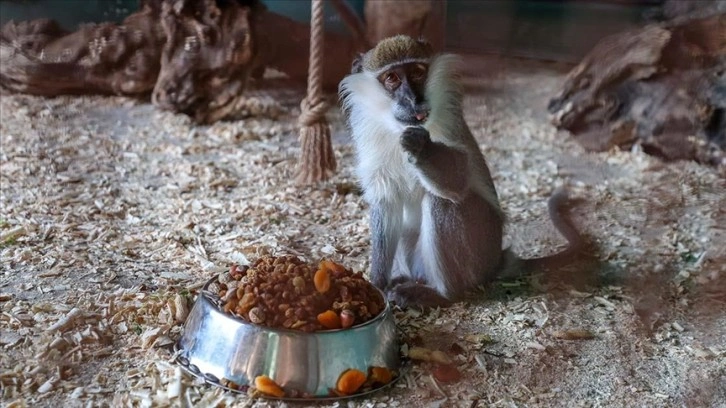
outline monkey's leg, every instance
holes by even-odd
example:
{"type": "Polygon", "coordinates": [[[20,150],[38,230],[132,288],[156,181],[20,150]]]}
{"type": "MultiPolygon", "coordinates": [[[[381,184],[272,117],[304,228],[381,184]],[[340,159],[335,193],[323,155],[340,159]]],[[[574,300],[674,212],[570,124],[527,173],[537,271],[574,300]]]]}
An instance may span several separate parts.
{"type": "Polygon", "coordinates": [[[391,272],[397,247],[401,236],[401,212],[389,205],[381,204],[371,205],[370,215],[371,249],[371,280],[374,285],[384,291],[390,280],[391,272]]]}
{"type": "Polygon", "coordinates": [[[404,227],[401,234],[395,254],[387,287],[384,291],[398,284],[412,279],[416,280],[416,277],[411,274],[413,270],[412,266],[415,261],[414,254],[418,238],[418,232],[404,227]]]}
{"type": "Polygon", "coordinates": [[[431,140],[427,129],[420,127],[410,127],[405,129],[401,137],[401,145],[409,154],[409,161],[416,166],[422,183],[427,190],[433,194],[458,202],[464,199],[469,191],[469,179],[468,156],[465,152],[431,140]]]}
{"type": "Polygon", "coordinates": [[[392,287],[387,296],[401,305],[439,306],[449,301],[455,301],[461,298],[468,292],[476,289],[477,285],[493,278],[501,262],[501,247],[502,225],[497,213],[484,199],[475,194],[470,195],[463,201],[458,203],[428,193],[422,202],[422,221],[420,234],[412,268],[412,275],[425,283],[417,283],[412,280],[392,287]]]}
{"type": "Polygon", "coordinates": [[[388,298],[402,307],[418,306],[425,307],[447,306],[450,302],[447,296],[452,290],[452,283],[448,277],[456,278],[459,272],[459,264],[448,265],[444,254],[447,250],[458,252],[462,246],[461,237],[455,237],[450,241],[442,240],[442,232],[449,228],[455,228],[461,224],[461,218],[456,212],[454,203],[427,193],[422,202],[422,219],[420,232],[411,263],[411,278],[407,280],[396,279],[388,292],[388,298]],[[451,204],[450,209],[444,208],[442,212],[436,204],[439,201],[446,201],[451,204]],[[443,215],[446,220],[436,220],[443,215]],[[445,214],[451,209],[455,210],[450,214],[445,214]],[[446,224],[442,230],[441,221],[446,224]],[[454,268],[453,275],[448,271],[454,268]],[[450,222],[455,225],[449,226],[450,222]]]}
{"type": "Polygon", "coordinates": [[[416,247],[417,247],[420,233],[421,223],[421,203],[423,199],[423,190],[419,192],[413,196],[418,198],[420,193],[420,198],[411,200],[405,203],[403,209],[403,217],[401,237],[400,236],[398,250],[403,264],[394,270],[399,274],[415,280],[423,277],[416,277],[414,268],[416,247]]]}

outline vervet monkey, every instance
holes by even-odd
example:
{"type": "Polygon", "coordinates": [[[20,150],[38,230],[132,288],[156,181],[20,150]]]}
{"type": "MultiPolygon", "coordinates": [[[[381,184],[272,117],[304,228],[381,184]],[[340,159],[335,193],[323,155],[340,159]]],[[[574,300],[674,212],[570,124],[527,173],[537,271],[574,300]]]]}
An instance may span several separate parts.
{"type": "Polygon", "coordinates": [[[463,297],[466,293],[510,270],[527,270],[551,265],[581,250],[583,239],[568,219],[560,214],[567,199],[564,189],[555,193],[549,202],[552,221],[569,242],[568,250],[549,257],[517,261],[513,268],[512,257],[501,247],[505,219],[486,161],[464,119],[462,111],[462,95],[458,82],[457,58],[451,55],[434,55],[428,42],[401,35],[382,40],[372,49],[354,60],[352,72],[341,81],[339,91],[343,110],[353,137],[357,161],[356,171],[370,209],[371,253],[371,279],[373,284],[386,291],[388,298],[400,306],[444,306],[463,297]]]}

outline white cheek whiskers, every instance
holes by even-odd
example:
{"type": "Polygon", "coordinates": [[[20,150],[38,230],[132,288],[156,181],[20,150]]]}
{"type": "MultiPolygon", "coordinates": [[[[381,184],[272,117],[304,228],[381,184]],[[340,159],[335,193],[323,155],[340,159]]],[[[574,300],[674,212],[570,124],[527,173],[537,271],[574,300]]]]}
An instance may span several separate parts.
{"type": "Polygon", "coordinates": [[[410,167],[400,142],[400,137],[406,127],[397,120],[393,113],[394,103],[374,76],[364,73],[350,75],[343,80],[340,87],[341,91],[343,108],[348,112],[351,131],[356,148],[357,164],[357,173],[364,189],[366,202],[375,202],[383,199],[404,200],[415,187],[407,184],[412,180],[410,167]]]}
{"type": "Polygon", "coordinates": [[[396,120],[394,114],[394,103],[389,97],[374,76],[364,73],[348,75],[341,83],[341,92],[344,96],[342,102],[343,108],[349,110],[350,118],[350,127],[354,130],[353,137],[367,137],[371,134],[375,134],[383,132],[400,133],[405,127],[396,120]]]}

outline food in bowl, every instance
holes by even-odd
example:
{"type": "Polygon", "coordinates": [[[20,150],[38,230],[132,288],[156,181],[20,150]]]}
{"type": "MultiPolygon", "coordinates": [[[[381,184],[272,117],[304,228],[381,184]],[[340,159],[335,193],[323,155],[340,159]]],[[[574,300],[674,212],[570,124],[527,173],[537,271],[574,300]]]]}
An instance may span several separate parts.
{"type": "Polygon", "coordinates": [[[355,273],[341,265],[330,260],[321,260],[317,266],[309,265],[296,256],[266,256],[258,259],[250,265],[241,266],[233,265],[228,272],[219,276],[217,284],[209,288],[221,298],[222,310],[255,324],[272,328],[282,328],[310,332],[343,329],[364,323],[374,318],[385,309],[385,301],[378,290],[364,278],[361,272],[355,273]]]}
{"type": "MultiPolygon", "coordinates": [[[[294,256],[264,256],[249,265],[235,265],[206,286],[205,292],[212,295],[212,301],[219,312],[240,318],[246,322],[266,328],[305,332],[313,335],[334,336],[341,335],[351,339],[366,333],[361,339],[359,346],[365,344],[363,353],[374,353],[375,357],[364,363],[348,361],[335,369],[336,377],[328,378],[327,397],[338,397],[358,395],[372,391],[392,382],[397,376],[397,358],[373,351],[377,346],[364,340],[373,333],[379,333],[385,344],[391,341],[388,324],[371,322],[386,311],[386,302],[381,292],[363,277],[361,272],[356,273],[338,263],[325,259],[313,266],[294,256]],[[349,328],[358,332],[354,335],[334,331],[349,328]],[[368,322],[384,328],[371,330],[364,324],[368,322]]],[[[259,372],[249,377],[248,387],[223,377],[219,384],[234,390],[247,390],[250,394],[276,398],[312,398],[311,393],[285,379],[278,383],[277,376],[259,372]]],[[[322,343],[338,347],[337,340],[331,338],[322,343]]],[[[293,334],[286,342],[299,335],[293,334]]],[[[318,388],[317,397],[321,396],[318,388]]]]}
{"type": "Polygon", "coordinates": [[[364,279],[362,275],[329,260],[310,265],[293,256],[262,257],[246,267],[236,265],[205,283],[186,320],[181,337],[175,346],[176,360],[182,368],[195,377],[229,390],[267,398],[318,400],[361,396],[388,386],[401,376],[398,333],[392,311],[383,293],[364,279]]]}

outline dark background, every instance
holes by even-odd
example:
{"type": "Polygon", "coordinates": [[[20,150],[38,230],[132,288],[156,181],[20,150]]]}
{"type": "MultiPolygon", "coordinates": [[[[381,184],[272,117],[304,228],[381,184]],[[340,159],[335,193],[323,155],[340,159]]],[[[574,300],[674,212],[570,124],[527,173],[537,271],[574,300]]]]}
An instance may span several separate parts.
{"type": "MultiPolygon", "coordinates": [[[[585,54],[602,37],[637,25],[658,16],[658,7],[662,0],[448,0],[446,8],[446,49],[479,53],[496,53],[506,55],[575,62],[585,54]]],[[[119,21],[138,9],[138,0],[0,0],[0,24],[12,19],[23,20],[47,17],[55,19],[64,27],[73,30],[80,22],[119,21]]],[[[310,21],[310,3],[303,0],[262,0],[268,9],[302,22],[310,21]]],[[[346,28],[331,6],[326,4],[326,28],[340,32],[346,32],[346,28]]],[[[362,18],[365,0],[347,0],[362,18]]]]}

